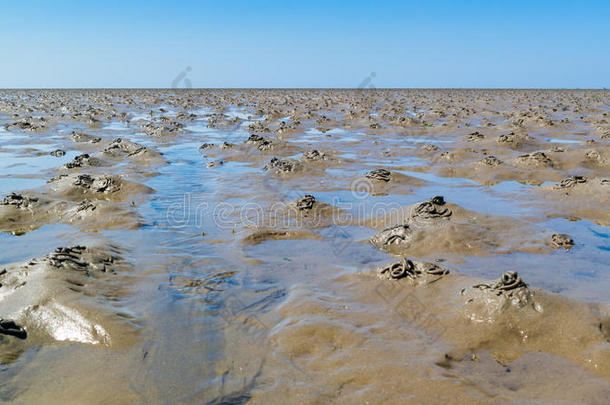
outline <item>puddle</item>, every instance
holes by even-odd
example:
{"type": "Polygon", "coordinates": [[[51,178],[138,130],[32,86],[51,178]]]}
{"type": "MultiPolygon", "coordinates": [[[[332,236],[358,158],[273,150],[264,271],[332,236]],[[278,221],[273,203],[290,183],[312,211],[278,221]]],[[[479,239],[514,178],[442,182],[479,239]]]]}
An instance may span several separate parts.
{"type": "Polygon", "coordinates": [[[127,124],[120,122],[113,122],[109,124],[102,127],[103,130],[120,131],[125,131],[129,130],[129,126],[127,124]]]}
{"type": "MultiPolygon", "coordinates": [[[[76,156],[82,153],[75,151],[67,151],[65,155],[60,157],[49,156],[47,151],[39,151],[46,154],[39,156],[31,156],[31,154],[15,154],[3,152],[0,152],[0,171],[3,173],[10,173],[14,176],[31,175],[36,175],[43,171],[60,166],[71,161],[76,156]]],[[[4,149],[9,149],[8,147],[4,149]]]]}
{"type": "Polygon", "coordinates": [[[584,140],[573,140],[563,139],[559,139],[549,138],[551,139],[547,139],[546,138],[547,142],[555,143],[574,144],[580,144],[584,143],[584,140]]]}

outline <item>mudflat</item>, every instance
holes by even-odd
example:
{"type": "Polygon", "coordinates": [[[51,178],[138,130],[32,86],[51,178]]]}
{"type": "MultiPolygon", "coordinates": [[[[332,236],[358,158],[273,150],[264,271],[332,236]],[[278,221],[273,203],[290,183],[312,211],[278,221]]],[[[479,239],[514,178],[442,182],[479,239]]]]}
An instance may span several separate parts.
{"type": "Polygon", "coordinates": [[[132,403],[277,404],[566,403],[608,404],[610,390],[610,91],[561,90],[260,90],[0,90],[0,401],[19,403],[132,403]]]}

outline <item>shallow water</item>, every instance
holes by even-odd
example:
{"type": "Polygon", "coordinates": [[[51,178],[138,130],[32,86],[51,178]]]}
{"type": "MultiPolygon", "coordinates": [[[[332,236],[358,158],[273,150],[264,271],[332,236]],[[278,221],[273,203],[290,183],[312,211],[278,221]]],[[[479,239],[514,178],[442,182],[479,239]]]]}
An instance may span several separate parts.
{"type": "MultiPolygon", "coordinates": [[[[14,360],[1,365],[0,399],[22,403],[37,401],[48,403],[411,403],[566,402],[604,403],[610,376],[552,352],[523,349],[523,355],[500,366],[492,346],[479,350],[479,368],[464,362],[450,369],[437,365],[455,342],[393,312],[391,297],[376,298],[374,270],[394,259],[367,242],[377,231],[365,225],[370,218],[440,195],[453,204],[478,214],[535,226],[540,234],[510,234],[505,238],[544,239],[552,233],[568,233],[576,243],[570,250],[502,250],[501,246],[488,252],[467,254],[432,251],[415,259],[442,259],[459,277],[495,279],[506,270],[515,269],[531,286],[580,302],[595,303],[603,314],[610,302],[610,242],[608,226],[585,218],[573,222],[535,193],[540,187],[522,183],[519,175],[485,186],[474,176],[447,176],[435,171],[436,163],[418,152],[422,142],[453,150],[465,147],[460,137],[473,131],[507,133],[505,129],[461,127],[462,123],[481,119],[475,115],[461,118],[460,125],[396,130],[376,113],[366,114],[382,124],[383,130],[370,129],[355,118],[346,129],[338,111],[353,101],[368,110],[368,104],[351,93],[332,92],[292,93],[297,107],[313,99],[330,100],[333,107],[306,107],[333,119],[320,125],[302,115],[301,127],[276,138],[272,132],[279,122],[295,116],[287,105],[275,120],[238,105],[241,97],[267,110],[291,93],[287,91],[238,94],[228,91],[78,93],[78,99],[103,111],[118,110],[132,115],[131,122],[99,115],[103,125],[88,127],[76,120],[57,118],[45,129],[31,133],[0,129],[0,195],[27,190],[40,192],[48,179],[66,170],[60,167],[82,153],[96,154],[119,136],[161,153],[165,162],[144,163],[126,158],[108,166],[78,168],[77,172],[118,174],[155,190],[132,205],[141,222],[135,230],[50,222],[22,235],[0,234],[2,266],[46,255],[59,246],[108,245],[119,247],[130,270],[118,272],[112,282],[126,289],[109,303],[93,293],[86,305],[99,305],[99,322],[120,312],[131,328],[118,334],[107,328],[112,344],[101,344],[92,338],[75,338],[58,328],[55,341],[24,347],[14,360]],[[292,221],[271,221],[274,203],[286,204],[308,193],[348,214],[349,222],[294,229],[292,221]],[[298,175],[275,175],[262,169],[275,156],[296,159],[312,146],[337,158],[298,175]],[[153,117],[176,117],[182,110],[198,115],[176,132],[159,138],[147,135],[135,121],[151,119],[148,110],[156,111],[153,117]],[[271,127],[264,136],[281,143],[272,151],[242,148],[251,131],[248,126],[257,121],[271,127]],[[404,180],[355,188],[364,174],[379,167],[406,176],[404,180]],[[262,227],[309,232],[285,237],[265,237],[252,244],[247,237],[262,227]],[[68,137],[73,129],[103,138],[100,144],[76,143],[68,137]],[[555,383],[569,381],[569,375],[577,376],[583,387],[567,394],[555,383]],[[238,148],[198,150],[202,143],[231,142],[238,148]],[[227,120],[208,127],[210,116],[221,106],[227,120]],[[47,152],[60,148],[67,151],[63,158],[50,157],[47,152]],[[495,367],[511,367],[514,374],[500,373],[495,367]],[[129,103],[127,97],[141,96],[145,101],[129,103]],[[106,107],[103,96],[112,98],[116,105],[106,107]],[[566,373],[547,374],[562,366],[566,373]],[[61,134],[52,128],[62,125],[61,134]]],[[[416,116],[411,107],[417,99],[417,114],[427,114],[443,102],[443,92],[420,93],[374,93],[380,101],[402,100],[410,117],[416,116]]],[[[494,93],[499,110],[534,104],[557,97],[554,93],[494,93]]],[[[0,128],[17,120],[8,116],[22,109],[7,102],[14,94],[1,92],[0,128]]],[[[541,142],[572,144],[538,128],[532,131],[541,142]]],[[[490,98],[485,92],[449,93],[473,103],[490,98]]],[[[81,331],[97,324],[96,315],[78,320],[81,331]]],[[[506,229],[492,222],[485,231],[502,236],[506,229]]],[[[512,153],[493,144],[484,147],[501,156],[512,153]]],[[[54,106],[33,104],[48,116],[53,116],[54,106]]],[[[481,112],[489,119],[506,126],[504,117],[481,112]]],[[[607,108],[607,104],[590,107],[592,117],[607,108]]],[[[607,166],[589,170],[601,176],[608,174],[607,166]]],[[[129,210],[131,199],[112,203],[129,210]]],[[[49,92],[49,97],[66,97],[66,92],[49,92]]],[[[0,317],[9,318],[15,314],[3,313],[0,300],[0,317]]],[[[577,125],[593,131],[594,123],[577,125]]],[[[569,103],[572,92],[559,98],[569,103]]],[[[444,315],[432,312],[442,324],[444,315]]],[[[607,152],[607,142],[596,147],[607,152]]],[[[77,307],[82,297],[69,302],[77,307]]],[[[440,296],[435,301],[454,299],[440,296]]]]}

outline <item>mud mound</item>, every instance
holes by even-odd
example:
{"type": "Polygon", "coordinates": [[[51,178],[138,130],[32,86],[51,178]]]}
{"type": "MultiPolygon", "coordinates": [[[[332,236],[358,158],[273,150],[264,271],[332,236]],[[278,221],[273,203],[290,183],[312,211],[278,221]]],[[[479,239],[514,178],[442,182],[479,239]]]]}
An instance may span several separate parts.
{"type": "Polygon", "coordinates": [[[85,229],[139,229],[143,224],[136,212],[131,209],[127,209],[112,203],[102,200],[84,200],[74,206],[64,209],[59,215],[59,220],[64,223],[70,224],[85,229]]]}
{"type": "Polygon", "coordinates": [[[161,154],[142,145],[122,138],[117,138],[107,147],[103,150],[102,155],[111,156],[118,159],[127,159],[134,160],[140,163],[151,164],[159,164],[165,162],[161,154]]]}
{"type": "Polygon", "coordinates": [[[548,251],[543,240],[532,239],[532,235],[544,233],[535,227],[509,218],[476,213],[446,202],[443,197],[438,196],[426,201],[392,211],[384,217],[369,220],[365,224],[381,231],[370,239],[373,246],[392,254],[402,256],[408,255],[422,257],[442,253],[448,253],[482,256],[516,250],[535,252],[548,251]]]}
{"type": "Polygon", "coordinates": [[[98,137],[81,132],[73,131],[70,136],[71,140],[78,143],[98,143],[103,139],[100,137],[98,137]]]}
{"type": "Polygon", "coordinates": [[[102,166],[104,165],[103,161],[94,157],[89,156],[89,154],[82,154],[77,156],[70,162],[64,165],[65,169],[70,169],[86,167],[91,166],[102,166]]]}
{"type": "Polygon", "coordinates": [[[529,135],[521,133],[517,133],[511,132],[511,133],[499,136],[497,139],[497,144],[504,146],[514,149],[523,150],[521,149],[536,147],[537,145],[536,139],[529,135]]]}
{"type": "Polygon", "coordinates": [[[44,225],[60,222],[71,224],[86,229],[135,229],[141,226],[141,222],[134,211],[103,200],[84,200],[75,205],[65,201],[48,200],[46,197],[11,193],[0,202],[0,232],[6,232],[21,235],[39,228],[44,225]]]}
{"type": "Polygon", "coordinates": [[[19,235],[32,231],[47,223],[52,222],[57,215],[62,211],[63,204],[54,202],[41,196],[35,196],[32,194],[23,194],[11,193],[0,202],[0,232],[7,232],[19,235]]]}
{"type": "Polygon", "coordinates": [[[592,178],[577,175],[566,177],[560,182],[542,187],[537,191],[541,197],[548,201],[546,206],[550,216],[567,216],[587,219],[601,225],[610,225],[610,212],[607,208],[610,204],[610,179],[602,178],[592,178]]]}
{"type": "Polygon", "coordinates": [[[321,239],[321,236],[315,234],[315,233],[305,230],[280,230],[266,229],[262,228],[255,231],[243,238],[243,242],[248,245],[257,245],[267,241],[288,240],[311,239],[321,239]]]}
{"type": "Polygon", "coordinates": [[[112,297],[119,297],[125,287],[117,287],[111,279],[127,269],[116,249],[92,248],[82,246],[61,247],[48,255],[25,262],[6,266],[0,273],[0,300],[3,316],[7,315],[14,320],[12,324],[6,322],[2,327],[9,330],[4,335],[18,335],[21,328],[25,331],[17,338],[23,339],[18,341],[0,336],[6,345],[3,357],[13,359],[26,347],[43,345],[57,341],[66,341],[119,347],[133,339],[133,329],[116,314],[112,297]]]}
{"type": "Polygon", "coordinates": [[[326,227],[343,223],[348,217],[347,213],[340,209],[328,203],[318,200],[312,195],[309,194],[287,203],[284,209],[279,209],[272,219],[276,221],[281,218],[289,220],[287,224],[297,228],[313,228],[326,227]]]}
{"type": "Polygon", "coordinates": [[[111,175],[101,175],[97,176],[88,174],[71,174],[57,176],[49,181],[49,185],[53,193],[67,199],[80,201],[85,198],[92,199],[98,199],[114,201],[123,201],[131,196],[152,193],[152,189],[143,185],[125,180],[121,176],[111,175]]]}
{"type": "Polygon", "coordinates": [[[382,168],[373,170],[365,174],[364,178],[356,179],[351,183],[352,191],[361,192],[367,192],[374,196],[384,196],[392,193],[401,194],[411,194],[414,188],[424,186],[427,182],[418,178],[406,175],[395,171],[391,171],[382,168]]]}
{"type": "Polygon", "coordinates": [[[264,170],[273,173],[281,175],[292,174],[298,173],[303,171],[304,167],[302,163],[296,160],[292,159],[281,159],[274,157],[264,168],[264,170]]]}

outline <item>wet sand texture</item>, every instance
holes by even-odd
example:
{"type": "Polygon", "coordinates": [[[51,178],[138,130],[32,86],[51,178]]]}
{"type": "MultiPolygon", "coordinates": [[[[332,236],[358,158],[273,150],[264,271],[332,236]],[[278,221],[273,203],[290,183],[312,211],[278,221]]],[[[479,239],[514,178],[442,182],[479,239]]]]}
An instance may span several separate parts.
{"type": "Polygon", "coordinates": [[[610,124],[609,91],[482,90],[217,90],[0,90],[0,399],[1,403],[406,404],[570,403],[607,404],[610,397],[610,124]]]}

